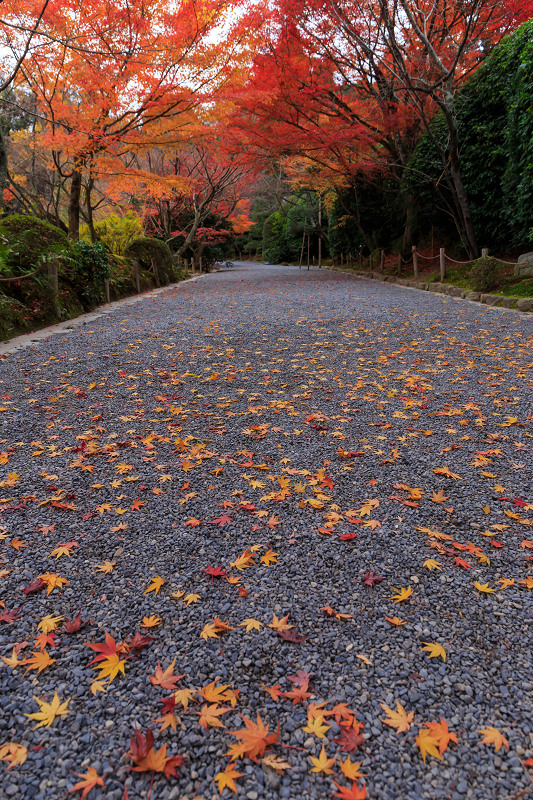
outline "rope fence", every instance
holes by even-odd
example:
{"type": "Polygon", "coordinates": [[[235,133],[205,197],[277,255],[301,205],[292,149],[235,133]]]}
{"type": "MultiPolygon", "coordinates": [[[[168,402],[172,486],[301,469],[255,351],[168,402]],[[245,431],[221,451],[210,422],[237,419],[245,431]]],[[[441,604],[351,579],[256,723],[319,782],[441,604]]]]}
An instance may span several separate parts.
{"type": "MultiPolygon", "coordinates": [[[[431,262],[438,260],[440,269],[440,278],[442,282],[446,276],[446,266],[447,262],[458,265],[463,266],[473,263],[474,259],[464,261],[460,261],[452,258],[445,252],[445,248],[441,247],[438,255],[428,256],[418,252],[416,245],[412,245],[412,250],[411,257],[406,259],[399,252],[396,256],[397,260],[397,271],[400,276],[403,265],[412,265],[414,278],[417,278],[419,274],[419,258],[431,262]]],[[[377,268],[380,272],[384,272],[387,257],[384,249],[380,249],[379,264],[374,265],[373,260],[374,260],[372,252],[368,258],[368,266],[370,270],[377,268]]],[[[347,265],[351,267],[354,260],[351,253],[346,256],[341,254],[340,259],[341,266],[347,265]]],[[[497,261],[502,264],[512,266],[516,266],[517,262],[506,261],[497,257],[491,256],[497,261]]],[[[481,255],[484,258],[489,257],[489,250],[483,247],[481,255]]],[[[363,257],[360,255],[359,260],[361,269],[363,265],[363,257]]]]}

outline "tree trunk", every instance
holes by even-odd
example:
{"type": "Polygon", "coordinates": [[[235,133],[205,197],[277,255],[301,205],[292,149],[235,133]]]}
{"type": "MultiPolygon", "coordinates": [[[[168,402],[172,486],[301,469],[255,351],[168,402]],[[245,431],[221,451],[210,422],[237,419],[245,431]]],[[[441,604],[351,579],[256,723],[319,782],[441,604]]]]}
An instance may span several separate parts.
{"type": "Polygon", "coordinates": [[[449,133],[448,154],[452,181],[456,197],[457,205],[461,215],[461,227],[464,234],[465,244],[469,258],[476,259],[479,254],[473,223],[469,201],[461,173],[459,150],[459,139],[456,121],[453,106],[444,108],[444,113],[449,133]]]}
{"type": "Polygon", "coordinates": [[[4,206],[3,197],[3,190],[7,187],[8,179],[8,160],[4,132],[0,125],[0,205],[4,206]]]}
{"type": "Polygon", "coordinates": [[[74,170],[71,177],[70,191],[68,209],[68,220],[69,224],[68,235],[71,240],[76,241],[79,239],[80,209],[80,203],[82,183],[82,175],[80,170],[74,170]]]}
{"type": "Polygon", "coordinates": [[[412,245],[414,233],[416,226],[417,211],[416,210],[416,201],[414,196],[411,192],[404,195],[405,219],[405,224],[402,243],[402,252],[408,250],[412,245]]]}
{"type": "Polygon", "coordinates": [[[96,242],[97,238],[94,226],[93,211],[91,200],[91,195],[94,182],[93,178],[89,178],[85,187],[86,212],[87,216],[87,223],[89,231],[91,242],[93,245],[96,242]]]}

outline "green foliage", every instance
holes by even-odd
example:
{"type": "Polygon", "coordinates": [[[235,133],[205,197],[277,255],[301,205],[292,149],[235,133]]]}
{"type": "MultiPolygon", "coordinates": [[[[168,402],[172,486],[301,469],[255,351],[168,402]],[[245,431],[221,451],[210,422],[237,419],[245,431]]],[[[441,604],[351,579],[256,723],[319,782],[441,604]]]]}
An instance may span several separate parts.
{"type": "Polygon", "coordinates": [[[104,244],[98,241],[94,244],[81,240],[73,246],[70,261],[72,265],[74,274],[73,281],[77,294],[85,308],[90,308],[97,304],[103,297],[104,291],[104,280],[109,277],[109,255],[104,244]]]}
{"type": "Polygon", "coordinates": [[[263,240],[262,244],[263,250],[263,258],[271,262],[276,263],[289,259],[290,255],[286,232],[287,216],[278,210],[269,215],[265,221],[263,227],[263,240]]]}
{"type": "MultiPolygon", "coordinates": [[[[469,199],[477,237],[483,245],[496,249],[522,248],[530,239],[533,222],[533,91],[533,19],[502,41],[490,54],[461,91],[457,100],[457,116],[461,146],[460,150],[462,175],[469,199]]],[[[429,136],[425,134],[421,139],[405,174],[404,189],[415,193],[425,229],[431,224],[453,236],[455,232],[451,222],[452,200],[444,179],[441,159],[429,136]]],[[[436,116],[432,126],[432,135],[442,143],[446,142],[446,128],[442,116],[436,116]]]]}
{"type": "Polygon", "coordinates": [[[161,240],[147,237],[139,237],[132,240],[125,249],[125,256],[133,260],[137,260],[141,269],[148,271],[152,268],[152,259],[155,259],[157,266],[161,283],[169,283],[173,277],[173,267],[172,254],[167,244],[161,240]]]}
{"type": "Polygon", "coordinates": [[[10,249],[5,258],[5,269],[7,274],[15,276],[31,272],[41,266],[48,258],[70,253],[71,246],[66,234],[58,228],[39,218],[25,215],[11,215],[0,221],[0,234],[4,237],[3,242],[10,249]]]}
{"type": "Polygon", "coordinates": [[[486,292],[490,292],[498,286],[501,277],[500,272],[500,264],[496,259],[489,257],[482,257],[473,262],[469,274],[474,291],[486,292]]]}
{"type": "Polygon", "coordinates": [[[0,339],[7,339],[24,329],[27,325],[29,315],[28,310],[21,302],[12,297],[0,294],[0,339]]]}
{"type": "MultiPolygon", "coordinates": [[[[97,238],[105,244],[113,255],[123,256],[128,245],[136,238],[142,236],[143,232],[143,227],[142,218],[135,214],[133,211],[129,210],[124,215],[110,214],[103,219],[99,220],[94,223],[94,227],[97,238]]],[[[90,242],[90,235],[88,225],[82,225],[80,228],[80,238],[90,242]]]]}
{"type": "Polygon", "coordinates": [[[329,244],[331,255],[338,258],[342,254],[357,257],[361,251],[368,252],[377,248],[395,249],[402,234],[402,215],[399,200],[396,195],[387,191],[389,187],[386,181],[381,184],[361,181],[356,184],[357,196],[353,189],[344,191],[335,201],[329,214],[329,244]],[[357,223],[357,217],[359,217],[361,227],[365,233],[364,238],[357,223]]]}
{"type": "MultiPolygon", "coordinates": [[[[318,196],[310,192],[303,192],[298,195],[292,195],[284,201],[280,209],[270,214],[264,221],[263,225],[262,250],[264,259],[276,263],[299,259],[302,245],[302,240],[304,233],[310,235],[310,253],[316,256],[317,252],[318,196]]],[[[305,248],[305,259],[307,255],[307,239],[305,248]]]]}

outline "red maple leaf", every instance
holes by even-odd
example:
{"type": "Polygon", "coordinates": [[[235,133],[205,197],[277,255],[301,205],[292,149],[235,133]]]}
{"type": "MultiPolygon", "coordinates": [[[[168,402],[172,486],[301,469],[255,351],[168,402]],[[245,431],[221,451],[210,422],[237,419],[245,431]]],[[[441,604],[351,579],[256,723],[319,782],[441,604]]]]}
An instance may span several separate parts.
{"type": "Polygon", "coordinates": [[[306,640],[305,636],[299,634],[296,628],[292,628],[289,630],[285,630],[277,631],[278,635],[285,641],[295,643],[300,643],[306,640]]]}
{"type": "Polygon", "coordinates": [[[351,727],[343,729],[343,732],[340,738],[334,741],[339,744],[344,752],[355,753],[360,746],[365,742],[360,732],[361,727],[359,723],[354,723],[351,727]]]}
{"type": "Polygon", "coordinates": [[[217,577],[223,577],[228,574],[227,570],[222,565],[217,567],[211,567],[209,564],[208,567],[202,570],[212,577],[212,578],[217,577]]]}
{"type": "Polygon", "coordinates": [[[65,622],[65,630],[67,634],[72,634],[78,631],[84,627],[88,624],[88,620],[81,621],[81,612],[78,612],[71,621],[67,620],[65,622]]]}
{"type": "Polygon", "coordinates": [[[154,641],[153,637],[143,636],[140,632],[136,632],[132,637],[129,643],[129,647],[135,650],[140,651],[146,647],[152,642],[154,641]]]}
{"type": "Polygon", "coordinates": [[[362,575],[363,585],[368,586],[373,589],[375,585],[386,579],[382,576],[377,575],[377,570],[373,570],[369,572],[362,575]]]}
{"type": "Polygon", "coordinates": [[[211,520],[209,524],[216,524],[220,527],[230,524],[234,521],[232,518],[226,514],[221,514],[220,516],[216,517],[212,520],[211,520]]]}

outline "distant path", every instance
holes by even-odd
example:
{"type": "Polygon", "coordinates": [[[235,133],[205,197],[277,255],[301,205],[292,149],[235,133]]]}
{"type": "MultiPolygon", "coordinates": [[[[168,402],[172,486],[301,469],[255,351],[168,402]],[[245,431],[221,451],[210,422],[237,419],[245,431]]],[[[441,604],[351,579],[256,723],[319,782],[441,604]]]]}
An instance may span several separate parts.
{"type": "Polygon", "coordinates": [[[531,785],[522,762],[533,756],[532,679],[533,572],[532,403],[533,327],[530,319],[440,296],[324,270],[236,263],[234,267],[135,302],[0,360],[0,600],[0,692],[0,746],[13,741],[28,749],[24,765],[5,771],[0,761],[1,796],[39,800],[63,796],[91,766],[104,779],[106,800],[147,798],[151,775],[130,772],[127,754],[135,723],[143,733],[153,725],[156,747],[187,758],[173,779],[155,776],[151,800],[220,797],[214,778],[229,765],[228,749],[241,741],[228,733],[259,717],[280,740],[266,749],[291,766],[280,771],[244,756],[236,761],[236,796],[245,800],[321,800],[351,783],[340,768],[380,800],[514,798],[531,785]],[[442,719],[456,735],[439,760],[429,754],[425,765],[415,741],[424,724],[442,719]],[[154,639],[142,649],[109,644],[100,687],[89,643],[103,643],[106,631],[117,644],[139,632],[154,639]],[[51,702],[55,691],[71,712],[34,731],[37,701],[51,702]],[[397,702],[414,715],[400,734],[382,721],[397,702]],[[503,733],[510,747],[479,744],[488,725],[503,733]],[[324,745],[332,775],[310,772],[324,745]],[[79,613],[88,625],[68,634],[64,625],[79,613]],[[446,660],[423,651],[426,643],[443,646],[446,660]]]}

